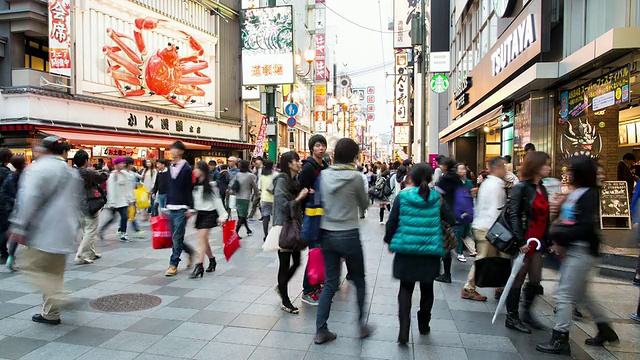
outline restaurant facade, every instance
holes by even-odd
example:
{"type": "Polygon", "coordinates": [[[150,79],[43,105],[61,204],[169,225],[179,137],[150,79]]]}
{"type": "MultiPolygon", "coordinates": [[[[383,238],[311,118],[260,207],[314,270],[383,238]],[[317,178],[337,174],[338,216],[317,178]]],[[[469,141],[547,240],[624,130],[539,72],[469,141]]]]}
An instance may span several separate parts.
{"type": "Polygon", "coordinates": [[[191,161],[223,159],[232,156],[246,157],[247,150],[252,149],[243,121],[237,60],[239,53],[239,30],[237,2],[194,0],[176,2],[127,0],[51,0],[26,2],[31,6],[23,12],[11,6],[23,7],[25,2],[8,2],[9,9],[0,9],[0,22],[12,23],[8,34],[0,34],[6,41],[0,62],[0,129],[3,145],[31,157],[31,147],[46,135],[57,135],[66,139],[74,146],[70,156],[78,149],[86,149],[91,155],[94,163],[102,158],[108,165],[114,157],[132,156],[139,165],[144,159],[170,158],[169,147],[177,140],[183,141],[187,149],[186,158],[191,161]],[[48,14],[44,19],[33,14],[48,14]]]}

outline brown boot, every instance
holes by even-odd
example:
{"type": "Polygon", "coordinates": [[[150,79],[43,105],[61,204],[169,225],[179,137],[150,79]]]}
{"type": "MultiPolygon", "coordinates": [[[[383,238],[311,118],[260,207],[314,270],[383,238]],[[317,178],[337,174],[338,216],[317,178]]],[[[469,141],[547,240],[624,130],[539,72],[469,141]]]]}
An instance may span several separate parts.
{"type": "Polygon", "coordinates": [[[169,277],[177,275],[178,271],[177,267],[172,265],[171,264],[165,274],[165,276],[169,277]]]}

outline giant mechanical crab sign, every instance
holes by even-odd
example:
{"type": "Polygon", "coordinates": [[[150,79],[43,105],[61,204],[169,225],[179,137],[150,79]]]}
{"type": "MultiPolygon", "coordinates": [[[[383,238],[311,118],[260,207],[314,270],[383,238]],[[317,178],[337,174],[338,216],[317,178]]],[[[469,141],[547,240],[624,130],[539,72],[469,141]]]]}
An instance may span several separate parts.
{"type": "Polygon", "coordinates": [[[107,34],[117,46],[104,46],[103,51],[107,59],[107,75],[111,77],[123,97],[140,96],[147,94],[163,96],[169,101],[183,108],[195,96],[205,96],[205,91],[197,85],[211,84],[211,78],[201,72],[209,67],[208,62],[200,58],[204,53],[203,46],[188,33],[180,31],[189,43],[192,54],[181,58],[178,53],[179,47],[169,43],[166,48],[155,50],[149,57],[142,31],[156,29],[160,23],[167,21],[148,17],[135,19],[135,27],[133,37],[118,32],[111,28],[106,29],[107,34]],[[133,41],[138,52],[126,43],[125,39],[133,41]],[[187,97],[182,101],[176,98],[181,95],[187,97]]]}

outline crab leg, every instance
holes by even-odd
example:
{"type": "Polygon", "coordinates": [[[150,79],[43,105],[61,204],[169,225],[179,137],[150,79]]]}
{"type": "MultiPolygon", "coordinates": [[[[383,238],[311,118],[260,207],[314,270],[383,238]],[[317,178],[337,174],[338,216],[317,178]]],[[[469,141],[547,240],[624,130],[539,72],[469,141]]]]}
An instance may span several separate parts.
{"type": "Polygon", "coordinates": [[[203,96],[205,95],[205,91],[199,87],[195,86],[184,87],[180,86],[180,87],[176,88],[174,92],[176,96],[177,95],[199,96],[203,96]]]}
{"type": "Polygon", "coordinates": [[[188,103],[191,97],[189,97],[184,101],[182,102],[178,100],[173,98],[169,95],[165,97],[170,102],[177,105],[181,108],[185,108],[186,104],[187,103],[188,103]]]}
{"type": "Polygon", "coordinates": [[[146,49],[146,45],[142,34],[142,30],[152,30],[156,28],[160,22],[167,22],[167,20],[157,19],[149,17],[144,18],[136,18],[135,23],[134,36],[137,48],[144,57],[147,53],[146,49]]]}
{"type": "Polygon", "coordinates": [[[197,56],[201,56],[204,54],[204,50],[201,44],[196,40],[192,37],[192,35],[184,31],[180,31],[182,34],[186,36],[186,38],[189,42],[190,47],[196,52],[197,56]]]}
{"type": "Polygon", "coordinates": [[[126,44],[124,43],[122,39],[126,39],[133,40],[132,38],[124,34],[119,33],[109,27],[106,32],[107,34],[119,47],[135,64],[141,65],[143,62],[141,58],[126,44]]]}
{"type": "Polygon", "coordinates": [[[117,53],[121,51],[119,47],[104,46],[103,51],[106,57],[111,60],[125,68],[135,76],[139,76],[142,75],[142,71],[133,63],[124,57],[117,53]]]}
{"type": "Polygon", "coordinates": [[[180,84],[189,85],[195,85],[210,84],[212,81],[210,77],[201,73],[197,71],[194,74],[199,76],[190,76],[182,77],[180,81],[180,84]]]}
{"type": "Polygon", "coordinates": [[[181,63],[180,67],[183,74],[184,75],[196,72],[200,70],[204,70],[205,69],[209,66],[208,62],[207,62],[203,60],[198,60],[200,61],[189,63],[181,63]]]}
{"type": "Polygon", "coordinates": [[[121,67],[120,65],[111,65],[111,61],[107,61],[109,66],[107,70],[107,75],[112,77],[116,86],[120,93],[124,96],[140,96],[145,94],[145,91],[143,89],[128,91],[123,91],[124,88],[120,82],[121,81],[140,86],[141,84],[141,80],[128,74],[117,72],[121,67]]]}

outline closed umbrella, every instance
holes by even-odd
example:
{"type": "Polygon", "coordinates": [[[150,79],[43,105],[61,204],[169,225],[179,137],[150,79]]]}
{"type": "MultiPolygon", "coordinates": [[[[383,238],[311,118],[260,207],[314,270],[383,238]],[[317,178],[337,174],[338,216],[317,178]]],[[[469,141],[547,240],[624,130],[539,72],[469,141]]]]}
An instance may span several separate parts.
{"type": "Polygon", "coordinates": [[[492,325],[495,321],[499,312],[504,306],[510,290],[514,282],[516,277],[523,265],[525,257],[537,250],[541,248],[541,241],[535,238],[531,238],[527,240],[527,245],[531,249],[526,253],[519,253],[514,261],[511,273],[509,278],[505,286],[494,315],[492,321],[492,325]]]}

